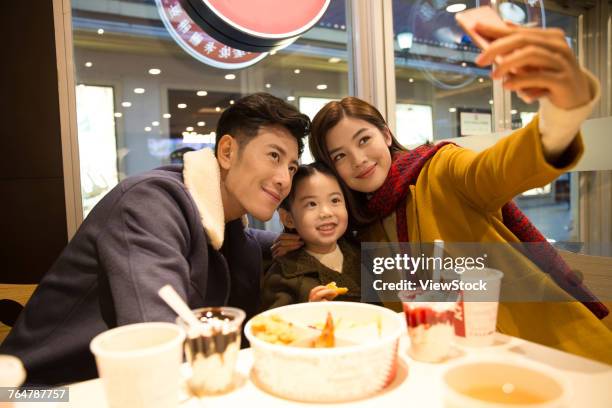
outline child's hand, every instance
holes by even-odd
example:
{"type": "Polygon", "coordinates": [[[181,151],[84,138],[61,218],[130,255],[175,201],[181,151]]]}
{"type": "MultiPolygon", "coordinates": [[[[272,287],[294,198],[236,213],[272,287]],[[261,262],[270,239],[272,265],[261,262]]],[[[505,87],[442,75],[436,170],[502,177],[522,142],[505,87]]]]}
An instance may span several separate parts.
{"type": "Polygon", "coordinates": [[[271,247],[273,259],[284,255],[289,252],[293,251],[299,248],[304,244],[299,235],[295,234],[287,233],[281,233],[277,239],[273,243],[271,247]]]}
{"type": "Polygon", "coordinates": [[[317,286],[310,290],[309,297],[309,302],[322,301],[330,301],[334,299],[338,294],[336,290],[328,288],[327,286],[317,286]]]}
{"type": "Polygon", "coordinates": [[[527,104],[542,96],[547,96],[554,105],[562,109],[570,110],[587,104],[592,98],[587,77],[581,69],[565,39],[564,31],[557,29],[542,29],[518,27],[508,24],[505,28],[488,26],[484,23],[478,23],[475,30],[485,37],[495,39],[476,60],[477,65],[485,66],[495,62],[497,65],[491,75],[495,79],[503,79],[504,88],[515,91],[527,104]]]}

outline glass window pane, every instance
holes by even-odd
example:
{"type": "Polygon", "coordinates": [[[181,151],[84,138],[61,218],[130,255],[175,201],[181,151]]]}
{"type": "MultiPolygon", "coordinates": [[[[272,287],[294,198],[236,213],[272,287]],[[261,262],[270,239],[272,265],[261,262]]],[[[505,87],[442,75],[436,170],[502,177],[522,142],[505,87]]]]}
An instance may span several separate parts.
{"type": "Polygon", "coordinates": [[[338,99],[348,94],[348,39],[345,0],[332,0],[321,20],[310,30],[288,47],[265,56],[227,48],[198,30],[196,26],[172,18],[183,19],[178,0],[71,0],[76,80],[81,90],[77,92],[78,132],[81,154],[84,206],[87,210],[120,180],[130,175],[174,162],[181,162],[183,152],[213,144],[216,125],[221,112],[241,96],[260,91],[270,92],[311,113],[312,102],[309,98],[338,99]],[[251,58],[257,61],[251,67],[221,68],[231,60],[237,64],[251,58]],[[172,36],[166,26],[174,21],[184,33],[180,45],[175,32],[172,36]],[[94,90],[104,90],[104,97],[93,97],[94,90]],[[98,153],[96,160],[91,160],[89,153],[98,153]],[[98,159],[105,165],[94,166],[98,159]],[[167,8],[160,14],[163,4],[167,8]]]}
{"type": "MultiPolygon", "coordinates": [[[[489,69],[477,67],[473,62],[479,51],[469,40],[455,22],[454,14],[446,10],[447,2],[431,0],[393,0],[393,9],[396,85],[396,135],[402,144],[412,146],[431,141],[468,135],[487,134],[492,131],[492,82],[489,77],[489,69]]],[[[467,7],[475,7],[477,2],[467,1],[467,7]]]]}

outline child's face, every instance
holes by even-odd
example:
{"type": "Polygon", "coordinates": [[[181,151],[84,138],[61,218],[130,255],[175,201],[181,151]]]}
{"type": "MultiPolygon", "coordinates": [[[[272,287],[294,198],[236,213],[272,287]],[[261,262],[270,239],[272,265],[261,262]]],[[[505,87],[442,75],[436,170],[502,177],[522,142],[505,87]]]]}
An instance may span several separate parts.
{"type": "Polygon", "coordinates": [[[326,144],[332,161],[339,175],[349,188],[360,192],[369,193],[376,191],[384,182],[391,166],[391,154],[389,148],[392,142],[390,134],[383,132],[368,122],[360,119],[345,117],[329,131],[326,137],[326,144]]]}
{"type": "Polygon", "coordinates": [[[286,225],[297,230],[305,244],[306,248],[315,252],[326,253],[335,249],[336,241],[346,232],[348,217],[343,194],[337,181],[330,176],[316,172],[315,174],[300,181],[296,189],[294,198],[286,225]]]}

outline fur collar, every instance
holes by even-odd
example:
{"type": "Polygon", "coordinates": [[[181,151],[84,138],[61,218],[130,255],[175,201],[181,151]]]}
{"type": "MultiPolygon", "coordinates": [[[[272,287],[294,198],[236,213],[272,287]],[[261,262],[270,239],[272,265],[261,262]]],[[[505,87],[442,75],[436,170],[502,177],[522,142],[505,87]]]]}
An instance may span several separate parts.
{"type": "MultiPolygon", "coordinates": [[[[222,246],[224,239],[225,223],[223,206],[220,187],[221,182],[220,177],[220,170],[218,162],[214,154],[213,150],[207,148],[196,151],[185,153],[183,157],[184,162],[183,173],[183,180],[189,192],[193,198],[199,211],[202,224],[213,248],[218,251],[222,246]]],[[[243,225],[246,227],[248,223],[246,216],[242,216],[243,225]]]]}

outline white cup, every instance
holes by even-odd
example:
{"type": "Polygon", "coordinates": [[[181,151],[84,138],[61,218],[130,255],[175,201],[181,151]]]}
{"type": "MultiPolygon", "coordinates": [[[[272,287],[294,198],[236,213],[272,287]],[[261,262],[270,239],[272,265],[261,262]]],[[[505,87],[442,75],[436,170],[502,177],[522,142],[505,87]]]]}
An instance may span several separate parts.
{"type": "MultiPolygon", "coordinates": [[[[495,335],[501,282],[503,275],[501,271],[489,268],[467,270],[461,274],[453,274],[454,278],[459,280],[465,285],[474,289],[460,290],[456,306],[454,319],[455,331],[455,340],[459,345],[481,347],[493,344],[495,335]],[[482,285],[487,290],[475,289],[482,285]]],[[[443,276],[448,277],[450,271],[445,271],[443,276]]]]}
{"type": "Polygon", "coordinates": [[[184,331],[175,324],[159,322],[148,322],[122,326],[104,332],[95,337],[90,344],[90,348],[95,357],[99,374],[104,384],[108,403],[111,408],[129,407],[134,408],[167,408],[179,406],[180,367],[182,363],[182,348],[185,336],[184,331]]]}
{"type": "MultiPolygon", "coordinates": [[[[0,355],[0,387],[20,387],[25,380],[26,373],[20,359],[11,355],[0,355]]],[[[0,401],[0,408],[10,408],[17,406],[17,402],[0,401]]]]}

